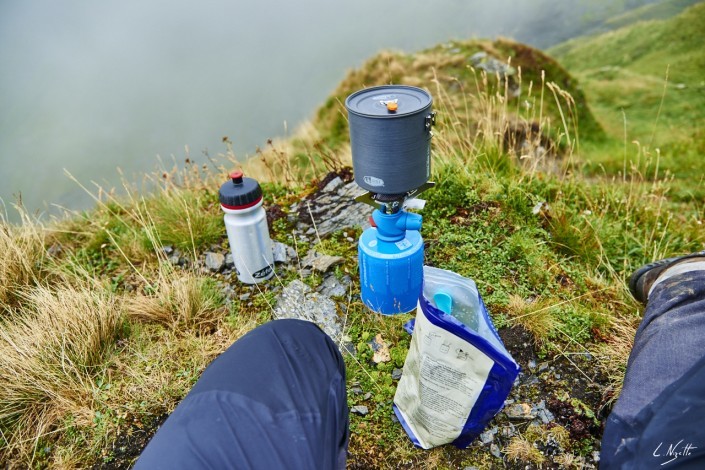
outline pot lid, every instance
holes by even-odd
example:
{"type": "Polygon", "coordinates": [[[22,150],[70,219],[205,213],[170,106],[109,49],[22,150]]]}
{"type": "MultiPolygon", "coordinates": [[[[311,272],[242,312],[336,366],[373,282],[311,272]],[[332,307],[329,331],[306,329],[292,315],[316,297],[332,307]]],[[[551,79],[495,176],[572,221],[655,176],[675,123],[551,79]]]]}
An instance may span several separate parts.
{"type": "Polygon", "coordinates": [[[432,98],[430,94],[421,88],[401,85],[386,85],[361,90],[349,95],[345,102],[347,110],[351,113],[365,117],[381,117],[385,118],[412,114],[430,107],[432,103],[432,98]]]}

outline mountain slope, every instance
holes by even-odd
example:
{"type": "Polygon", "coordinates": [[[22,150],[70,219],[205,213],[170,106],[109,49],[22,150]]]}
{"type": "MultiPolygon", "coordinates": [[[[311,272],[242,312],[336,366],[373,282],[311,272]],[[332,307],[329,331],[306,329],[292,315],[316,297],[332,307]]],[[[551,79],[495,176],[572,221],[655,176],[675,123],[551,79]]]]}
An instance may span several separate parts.
{"type": "Polygon", "coordinates": [[[672,19],[642,21],[599,36],[572,40],[549,50],[565,67],[578,77],[598,118],[608,132],[617,137],[623,138],[624,117],[627,122],[628,141],[639,140],[642,144],[651,143],[665,151],[682,151],[693,142],[698,152],[704,152],[702,123],[705,118],[705,53],[702,47],[702,26],[705,22],[705,3],[698,3],[672,19]]]}

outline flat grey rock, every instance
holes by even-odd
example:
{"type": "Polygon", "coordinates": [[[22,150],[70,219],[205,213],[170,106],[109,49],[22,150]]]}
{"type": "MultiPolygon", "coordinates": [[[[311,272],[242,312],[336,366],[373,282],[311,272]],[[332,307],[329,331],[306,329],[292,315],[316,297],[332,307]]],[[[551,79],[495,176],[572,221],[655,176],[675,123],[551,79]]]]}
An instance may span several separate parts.
{"type": "Polygon", "coordinates": [[[522,420],[530,420],[536,417],[536,413],[531,406],[525,403],[519,403],[508,406],[504,410],[504,412],[509,419],[522,420]]]}
{"type": "Polygon", "coordinates": [[[225,257],[222,253],[207,252],[205,255],[205,264],[208,269],[213,272],[218,272],[224,268],[225,262],[225,257]]]}
{"type": "Polygon", "coordinates": [[[313,250],[310,250],[301,262],[302,268],[311,268],[314,270],[321,272],[325,272],[331,267],[344,261],[344,258],[339,256],[333,256],[321,254],[313,250]]]}
{"type": "Polygon", "coordinates": [[[289,260],[288,252],[289,248],[286,244],[277,241],[273,241],[272,245],[273,257],[273,261],[276,263],[287,263],[289,260]]]}
{"type": "Polygon", "coordinates": [[[515,436],[516,434],[516,429],[512,423],[508,423],[510,424],[507,426],[502,427],[501,432],[501,436],[505,438],[510,438],[515,436]]]}
{"type": "Polygon", "coordinates": [[[338,280],[335,275],[328,275],[319,287],[318,290],[321,294],[330,297],[342,297],[347,294],[347,290],[346,285],[350,285],[350,280],[349,276],[344,276],[347,278],[347,282],[344,286],[343,282],[346,282],[344,277],[342,282],[338,280]]]}
{"type": "Polygon", "coordinates": [[[327,184],[321,191],[324,192],[333,192],[338,190],[344,184],[343,180],[339,177],[336,177],[327,184]]]}
{"type": "Polygon", "coordinates": [[[403,372],[403,370],[398,368],[395,368],[392,372],[392,379],[395,380],[400,380],[402,376],[403,372]]]}
{"type": "MultiPolygon", "coordinates": [[[[494,440],[494,433],[490,430],[489,430],[480,434],[479,438],[483,445],[484,444],[488,444],[493,442],[494,440]]],[[[496,433],[496,428],[495,431],[496,433]]]]}
{"type": "MultiPolygon", "coordinates": [[[[315,224],[314,232],[318,233],[318,237],[322,238],[331,233],[348,228],[360,227],[364,229],[369,227],[369,217],[373,210],[370,206],[354,201],[356,197],[366,192],[354,182],[344,184],[340,178],[335,178],[324,187],[313,200],[305,201],[304,205],[305,211],[310,213],[315,224]]],[[[297,228],[302,229],[312,227],[299,222],[297,228]]],[[[292,212],[299,209],[298,203],[291,207],[292,212]]]]}
{"type": "Polygon", "coordinates": [[[277,299],[277,304],[274,310],[274,316],[279,319],[284,318],[295,318],[313,322],[320,326],[322,330],[337,342],[341,335],[342,327],[335,302],[329,298],[316,292],[312,292],[310,287],[297,279],[284,288],[277,299]]]}
{"type": "Polygon", "coordinates": [[[536,405],[532,409],[532,414],[534,414],[540,419],[543,424],[547,424],[555,419],[554,415],[545,407],[545,401],[543,400],[536,405]]]}
{"type": "Polygon", "coordinates": [[[367,415],[369,412],[368,407],[364,405],[356,405],[351,408],[351,413],[357,414],[363,416],[367,415]]]}
{"type": "Polygon", "coordinates": [[[351,342],[344,342],[341,347],[341,352],[349,354],[351,356],[355,357],[357,352],[356,349],[355,345],[351,342]]]}

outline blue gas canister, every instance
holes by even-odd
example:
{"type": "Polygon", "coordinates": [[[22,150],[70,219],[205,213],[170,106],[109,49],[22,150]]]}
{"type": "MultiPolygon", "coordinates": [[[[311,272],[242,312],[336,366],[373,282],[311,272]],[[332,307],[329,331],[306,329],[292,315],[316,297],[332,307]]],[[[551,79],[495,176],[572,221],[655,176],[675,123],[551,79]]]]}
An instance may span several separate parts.
{"type": "Polygon", "coordinates": [[[424,245],[420,232],[422,219],[420,215],[402,211],[392,214],[385,214],[375,209],[372,217],[375,225],[365,230],[360,238],[358,246],[358,258],[360,270],[361,297],[366,306],[376,312],[387,315],[405,313],[415,309],[422,288],[424,245]]]}

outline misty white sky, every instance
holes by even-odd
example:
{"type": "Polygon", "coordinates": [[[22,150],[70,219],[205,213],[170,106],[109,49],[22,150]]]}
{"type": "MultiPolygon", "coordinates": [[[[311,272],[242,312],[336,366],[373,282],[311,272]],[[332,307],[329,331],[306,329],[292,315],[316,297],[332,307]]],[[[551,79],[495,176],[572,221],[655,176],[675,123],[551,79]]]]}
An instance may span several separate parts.
{"type": "MultiPolygon", "coordinates": [[[[0,5],[0,197],[10,204],[20,190],[28,208],[46,208],[42,200],[72,207],[86,207],[90,199],[62,174],[65,167],[85,184],[92,180],[116,183],[118,166],[129,176],[155,169],[158,155],[183,161],[185,144],[198,162],[204,148],[215,154],[224,150],[220,138],[230,136],[240,157],[251,152],[268,138],[283,135],[285,120],[290,130],[313,113],[348,70],[383,48],[415,50],[454,38],[516,36],[530,22],[536,6],[546,4],[548,0],[515,1],[439,0],[357,0],[353,2],[262,0],[254,2],[211,0],[193,2],[182,0],[111,0],[95,2],[71,0],[3,0],[0,5]]],[[[537,37],[522,40],[541,42],[540,30],[537,37]]],[[[569,0],[583,6],[586,0],[569,0]]]]}

